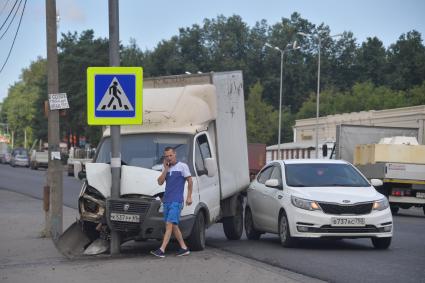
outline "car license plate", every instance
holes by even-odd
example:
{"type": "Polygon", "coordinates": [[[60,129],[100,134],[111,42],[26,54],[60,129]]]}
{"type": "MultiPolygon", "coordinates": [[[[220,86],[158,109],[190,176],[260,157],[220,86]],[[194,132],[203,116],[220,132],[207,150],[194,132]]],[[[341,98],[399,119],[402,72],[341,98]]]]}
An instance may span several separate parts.
{"type": "Polygon", "coordinates": [[[417,198],[421,198],[425,199],[425,192],[417,192],[416,195],[417,198]]]}
{"type": "Polygon", "coordinates": [[[136,222],[136,223],[140,222],[140,215],[134,214],[127,214],[115,213],[111,213],[110,216],[110,220],[115,221],[132,222],[136,222]]]}
{"type": "Polygon", "coordinates": [[[331,219],[331,226],[365,226],[365,219],[363,218],[336,218],[336,217],[331,219]]]}

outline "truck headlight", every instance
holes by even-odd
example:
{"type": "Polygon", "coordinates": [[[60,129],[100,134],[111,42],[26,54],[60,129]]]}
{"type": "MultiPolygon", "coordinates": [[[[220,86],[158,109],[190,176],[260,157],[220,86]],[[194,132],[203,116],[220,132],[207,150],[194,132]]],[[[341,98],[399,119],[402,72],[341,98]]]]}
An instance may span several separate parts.
{"type": "Polygon", "coordinates": [[[315,201],[304,199],[293,196],[291,196],[291,201],[294,206],[302,209],[309,210],[321,210],[321,209],[317,202],[315,201]]]}
{"type": "Polygon", "coordinates": [[[389,207],[389,203],[387,199],[388,198],[383,198],[383,199],[375,201],[373,205],[373,210],[376,210],[381,211],[387,209],[389,207]]]}

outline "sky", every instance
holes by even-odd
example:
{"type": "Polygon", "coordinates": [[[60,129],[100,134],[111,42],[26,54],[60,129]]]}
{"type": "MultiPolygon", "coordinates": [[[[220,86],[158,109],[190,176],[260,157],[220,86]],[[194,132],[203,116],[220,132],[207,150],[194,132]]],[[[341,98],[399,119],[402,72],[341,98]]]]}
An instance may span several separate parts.
{"type": "MultiPolygon", "coordinates": [[[[129,44],[130,38],[134,38],[140,48],[152,50],[162,40],[178,34],[178,29],[202,23],[205,18],[215,18],[219,15],[229,16],[238,15],[251,27],[258,21],[266,19],[269,25],[277,24],[283,17],[288,19],[293,12],[297,12],[305,19],[316,25],[324,23],[330,27],[332,35],[351,30],[359,45],[368,37],[378,37],[386,47],[396,42],[400,35],[414,29],[420,32],[425,38],[425,0],[419,0],[263,0],[259,1],[245,0],[158,0],[154,1],[134,0],[119,0],[120,20],[120,41],[125,45],[129,44]]],[[[8,61],[0,73],[0,103],[7,95],[8,88],[19,80],[23,69],[27,67],[40,56],[46,58],[45,0],[27,0],[22,22],[8,61]]],[[[60,19],[58,27],[58,41],[63,33],[93,29],[96,37],[108,37],[108,0],[55,0],[60,19]]],[[[2,36],[7,24],[0,28],[0,68],[4,63],[12,44],[20,14],[18,13],[8,32],[2,36]]],[[[4,22],[15,0],[0,0],[0,25],[4,22]]]]}

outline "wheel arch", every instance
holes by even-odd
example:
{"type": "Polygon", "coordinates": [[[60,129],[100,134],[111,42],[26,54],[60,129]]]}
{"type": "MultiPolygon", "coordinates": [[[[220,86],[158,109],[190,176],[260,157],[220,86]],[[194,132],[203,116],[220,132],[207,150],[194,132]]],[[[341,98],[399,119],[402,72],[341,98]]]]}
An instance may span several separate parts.
{"type": "Polygon", "coordinates": [[[213,224],[210,218],[210,215],[209,210],[206,204],[201,202],[199,202],[194,211],[194,214],[197,215],[199,214],[197,213],[203,213],[204,215],[204,216],[206,227],[208,227],[213,224]]]}

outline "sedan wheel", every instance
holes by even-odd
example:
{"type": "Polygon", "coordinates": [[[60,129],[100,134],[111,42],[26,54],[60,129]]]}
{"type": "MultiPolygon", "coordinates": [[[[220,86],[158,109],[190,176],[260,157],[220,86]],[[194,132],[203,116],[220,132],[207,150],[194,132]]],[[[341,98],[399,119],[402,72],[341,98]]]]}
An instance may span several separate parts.
{"type": "Polygon", "coordinates": [[[245,210],[245,223],[244,221],[245,229],[245,233],[248,239],[251,240],[257,240],[260,238],[261,234],[261,232],[257,231],[254,227],[251,209],[248,207],[246,207],[245,210]]]}
{"type": "Polygon", "coordinates": [[[372,243],[376,250],[377,249],[388,249],[391,243],[392,237],[387,237],[383,238],[372,238],[372,243]]]}
{"type": "Polygon", "coordinates": [[[288,222],[286,214],[283,213],[280,218],[279,221],[279,235],[282,246],[286,247],[290,247],[294,246],[295,242],[295,240],[290,234],[289,222],[288,222]]]}

